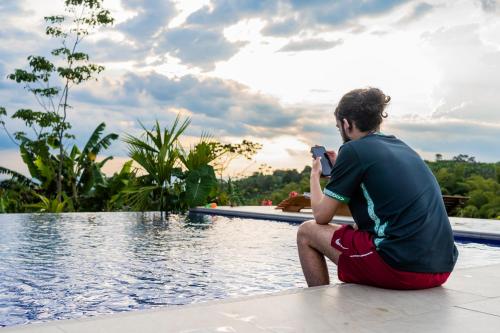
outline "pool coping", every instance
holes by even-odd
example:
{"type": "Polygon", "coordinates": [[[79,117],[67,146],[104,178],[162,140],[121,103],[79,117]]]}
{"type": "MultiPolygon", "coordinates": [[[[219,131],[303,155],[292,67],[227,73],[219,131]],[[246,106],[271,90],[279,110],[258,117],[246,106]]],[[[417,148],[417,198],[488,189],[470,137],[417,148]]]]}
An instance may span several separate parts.
{"type": "Polygon", "coordinates": [[[64,320],[57,320],[0,328],[0,332],[25,333],[74,333],[89,332],[128,333],[140,331],[141,333],[164,332],[194,333],[209,332],[241,332],[245,333],[264,332],[387,332],[404,331],[408,333],[425,331],[440,332],[468,332],[473,331],[496,332],[500,324],[500,286],[497,282],[500,277],[500,265],[494,265],[457,269],[442,287],[413,291],[403,291],[382,289],[360,285],[339,283],[326,286],[307,288],[297,288],[266,294],[239,297],[178,306],[172,306],[64,320]]]}
{"type": "MultiPolygon", "coordinates": [[[[312,213],[308,212],[292,213],[294,212],[285,212],[275,209],[275,206],[241,206],[235,207],[222,206],[215,208],[198,207],[190,209],[190,213],[196,213],[234,217],[256,219],[272,220],[293,223],[301,223],[307,220],[313,219],[312,213]]],[[[475,242],[486,244],[500,245],[500,221],[481,219],[465,218],[449,217],[455,240],[475,242]],[[494,224],[498,221],[498,225],[494,224]]],[[[342,216],[335,216],[330,222],[340,224],[354,224],[352,217],[342,216]]]]}

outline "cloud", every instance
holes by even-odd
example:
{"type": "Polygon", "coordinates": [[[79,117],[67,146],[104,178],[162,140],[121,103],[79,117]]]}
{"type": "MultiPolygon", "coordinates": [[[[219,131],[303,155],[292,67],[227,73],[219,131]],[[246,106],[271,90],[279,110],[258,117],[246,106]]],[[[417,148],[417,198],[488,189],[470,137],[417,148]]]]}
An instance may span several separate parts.
{"type": "Polygon", "coordinates": [[[2,88],[6,87],[6,81],[5,79],[8,74],[6,70],[5,66],[1,61],[0,63],[0,88],[2,88]]]}
{"type": "MultiPolygon", "coordinates": [[[[205,6],[190,15],[183,26],[167,33],[161,44],[161,48],[174,54],[185,63],[207,70],[214,68],[214,62],[227,60],[237,53],[245,44],[230,43],[223,37],[222,30],[242,20],[257,17],[268,22],[261,32],[266,36],[286,37],[300,34],[304,30],[315,30],[322,31],[333,28],[340,28],[344,25],[353,26],[358,18],[382,14],[408,1],[405,0],[375,0],[354,2],[349,0],[333,1],[328,2],[315,0],[303,1],[292,0],[280,1],[253,1],[249,0],[239,1],[220,0],[211,2],[211,6],[205,6]],[[205,57],[200,56],[205,53],[205,57]]],[[[337,45],[332,42],[322,41],[318,39],[312,39],[307,41],[293,42],[280,51],[295,51],[328,49],[337,45]]]]}
{"type": "Polygon", "coordinates": [[[152,45],[148,45],[147,43],[132,43],[128,40],[118,41],[107,38],[93,42],[89,42],[83,46],[85,52],[87,52],[90,56],[92,61],[103,62],[113,62],[132,61],[143,62],[148,55],[152,54],[152,45]]]}
{"type": "Polygon", "coordinates": [[[419,19],[427,14],[433,10],[436,6],[434,6],[424,2],[415,5],[411,11],[411,12],[406,15],[400,19],[397,23],[398,25],[402,25],[410,23],[419,19]]]}
{"type": "Polygon", "coordinates": [[[299,27],[311,29],[316,29],[318,25],[337,26],[348,23],[364,16],[370,16],[382,14],[410,0],[375,0],[354,2],[350,0],[329,1],[315,0],[285,0],[280,2],[276,1],[253,1],[249,0],[241,1],[219,0],[221,1],[212,1],[211,6],[206,6],[190,15],[186,21],[187,23],[202,26],[226,26],[234,24],[241,20],[256,17],[269,20],[268,25],[262,30],[265,35],[288,36],[299,31],[299,27]],[[284,15],[289,18],[283,20],[284,15]]]}
{"type": "Polygon", "coordinates": [[[298,41],[293,41],[281,48],[278,52],[298,52],[302,51],[321,50],[327,50],[342,44],[343,40],[341,39],[330,41],[322,39],[308,39],[304,40],[298,41]]]}
{"type": "Polygon", "coordinates": [[[215,0],[211,2],[211,6],[205,6],[193,13],[186,19],[186,23],[190,25],[217,27],[223,27],[234,24],[243,19],[254,17],[267,17],[276,13],[278,6],[278,1],[266,1],[244,0],[235,1],[231,0],[215,0]]]}
{"type": "Polygon", "coordinates": [[[478,1],[480,4],[482,9],[487,12],[495,12],[497,8],[497,0],[480,0],[478,1]]]}
{"type": "Polygon", "coordinates": [[[379,15],[387,12],[402,4],[408,2],[408,0],[382,0],[360,1],[355,2],[348,0],[343,0],[326,2],[319,0],[290,0],[291,7],[300,15],[300,20],[306,20],[311,26],[318,25],[337,26],[345,24],[355,20],[361,17],[379,15]]]}
{"type": "Polygon", "coordinates": [[[22,1],[18,0],[2,0],[0,3],[0,17],[3,18],[7,18],[11,15],[25,15],[29,13],[31,13],[31,11],[25,10],[22,5],[22,1]]]}
{"type": "MultiPolygon", "coordinates": [[[[25,30],[8,24],[8,23],[2,22],[3,25],[0,31],[0,60],[8,67],[8,71],[10,71],[17,67],[26,66],[27,62],[26,60],[29,55],[49,55],[51,50],[60,46],[58,42],[45,36],[44,31],[39,33],[34,31],[25,30]],[[39,39],[44,39],[42,44],[39,39]]],[[[6,79],[5,77],[1,77],[0,80],[6,79]]]]}
{"type": "Polygon", "coordinates": [[[227,122],[241,122],[248,125],[269,127],[290,125],[293,121],[293,117],[287,113],[276,99],[257,93],[251,92],[248,87],[233,81],[228,81],[216,78],[207,78],[202,80],[192,75],[187,75],[179,78],[171,79],[157,73],[151,73],[145,76],[140,76],[130,73],[125,78],[124,86],[127,90],[125,94],[130,95],[146,94],[150,96],[157,102],[166,107],[182,108],[196,114],[200,114],[214,118],[223,119],[227,122]]]}
{"type": "Polygon", "coordinates": [[[125,33],[139,42],[142,43],[149,40],[162,29],[167,27],[168,23],[177,13],[175,6],[170,1],[158,0],[122,0],[122,5],[127,9],[132,10],[137,12],[137,15],[126,21],[118,25],[116,28],[125,33]]]}
{"type": "Polygon", "coordinates": [[[172,55],[180,59],[183,63],[198,67],[205,70],[209,70],[213,69],[217,61],[227,60],[238,52],[239,48],[247,43],[241,42],[230,43],[224,36],[222,32],[215,30],[198,29],[194,28],[173,28],[163,33],[158,43],[157,52],[168,52],[172,55]]]}
{"type": "Polygon", "coordinates": [[[474,122],[466,120],[433,119],[429,118],[415,117],[417,118],[401,118],[388,121],[384,129],[400,138],[407,143],[413,148],[419,151],[433,153],[443,153],[451,157],[462,153],[474,156],[480,161],[496,162],[500,160],[500,147],[498,144],[498,133],[500,133],[500,123],[494,123],[474,122]]]}
{"type": "Polygon", "coordinates": [[[423,36],[424,40],[428,43],[429,48],[434,54],[433,58],[441,72],[441,82],[434,88],[433,99],[437,105],[433,111],[433,119],[456,119],[494,123],[500,123],[500,96],[497,91],[500,84],[500,53],[497,48],[491,45],[484,44],[479,34],[480,25],[467,25],[457,26],[447,29],[441,29],[423,36]]]}
{"type": "Polygon", "coordinates": [[[299,21],[293,18],[289,18],[291,19],[270,22],[260,31],[265,35],[280,37],[285,37],[293,35],[299,32],[302,26],[299,21]]]}
{"type": "Polygon", "coordinates": [[[86,87],[79,87],[72,90],[72,109],[69,116],[70,122],[74,124],[73,132],[79,137],[84,137],[88,131],[102,121],[107,122],[110,131],[135,131],[138,127],[138,119],[146,124],[150,124],[157,119],[170,124],[178,110],[191,115],[193,120],[190,133],[196,136],[207,129],[220,136],[235,136],[256,135],[264,137],[271,137],[277,134],[294,134],[299,127],[300,117],[304,112],[285,108],[276,98],[252,91],[246,86],[234,81],[208,77],[203,79],[190,75],[172,78],[153,72],[146,74],[139,74],[128,72],[123,77],[113,80],[105,78],[86,87]]]}

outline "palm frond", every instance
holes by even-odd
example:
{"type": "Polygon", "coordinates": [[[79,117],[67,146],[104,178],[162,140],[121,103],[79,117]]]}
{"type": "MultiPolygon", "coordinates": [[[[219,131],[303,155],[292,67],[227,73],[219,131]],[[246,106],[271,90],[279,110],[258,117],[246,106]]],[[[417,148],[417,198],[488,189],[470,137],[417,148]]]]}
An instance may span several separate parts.
{"type": "Polygon", "coordinates": [[[151,203],[151,199],[153,191],[158,189],[158,186],[143,186],[143,187],[125,190],[123,192],[128,198],[128,203],[136,210],[142,211],[150,209],[152,207],[151,203]]]}
{"type": "Polygon", "coordinates": [[[126,143],[130,146],[134,146],[151,152],[158,152],[158,151],[155,147],[151,146],[148,142],[141,139],[137,137],[127,134],[126,134],[123,140],[126,143]]]}
{"type": "Polygon", "coordinates": [[[0,174],[2,174],[7,175],[21,183],[28,186],[33,187],[37,185],[32,180],[25,176],[13,170],[0,166],[0,174]]]}
{"type": "Polygon", "coordinates": [[[96,156],[102,150],[100,149],[105,149],[109,148],[109,147],[114,140],[118,139],[118,134],[112,133],[111,133],[107,135],[98,142],[97,143],[92,150],[92,154],[93,152],[96,156]]]}
{"type": "Polygon", "coordinates": [[[111,156],[109,156],[107,157],[101,161],[95,164],[98,166],[99,170],[100,169],[104,166],[104,164],[110,160],[111,160],[115,157],[111,156]]]}
{"type": "Polygon", "coordinates": [[[82,151],[82,155],[86,155],[92,150],[93,150],[97,143],[98,143],[99,139],[103,132],[106,126],[104,122],[103,122],[97,126],[94,131],[91,135],[87,142],[82,151]]]}
{"type": "Polygon", "coordinates": [[[178,141],[179,136],[183,134],[183,133],[191,123],[191,118],[186,118],[182,123],[178,130],[177,126],[180,120],[180,114],[178,114],[174,123],[170,131],[170,138],[169,142],[172,144],[178,141]]]}
{"type": "Polygon", "coordinates": [[[215,137],[209,132],[204,130],[201,135],[200,138],[200,143],[204,142],[207,143],[211,143],[215,142],[215,137]]]}

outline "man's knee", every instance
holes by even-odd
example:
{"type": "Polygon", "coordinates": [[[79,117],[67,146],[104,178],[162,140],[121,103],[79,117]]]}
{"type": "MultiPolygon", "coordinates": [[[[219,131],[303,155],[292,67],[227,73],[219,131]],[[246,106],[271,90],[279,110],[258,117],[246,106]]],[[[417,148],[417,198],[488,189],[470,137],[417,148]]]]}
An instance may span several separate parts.
{"type": "Polygon", "coordinates": [[[317,224],[315,220],[307,220],[300,225],[297,232],[297,242],[298,244],[302,244],[307,243],[310,238],[312,229],[317,226],[317,224]]]}

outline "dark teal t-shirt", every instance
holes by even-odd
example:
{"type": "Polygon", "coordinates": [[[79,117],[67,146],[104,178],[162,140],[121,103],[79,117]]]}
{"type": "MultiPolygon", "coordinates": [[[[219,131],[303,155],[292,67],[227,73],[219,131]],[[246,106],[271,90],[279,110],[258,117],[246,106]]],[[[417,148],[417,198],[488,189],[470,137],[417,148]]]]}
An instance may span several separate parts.
{"type": "Polygon", "coordinates": [[[393,136],[388,136],[376,133],[346,143],[341,147],[332,171],[330,180],[324,190],[325,195],[348,204],[354,219],[360,229],[372,233],[374,237],[373,241],[382,259],[392,267],[402,271],[435,273],[452,271],[458,256],[458,252],[455,246],[451,226],[444,205],[440,188],[433,174],[419,155],[403,142],[393,136]]]}

